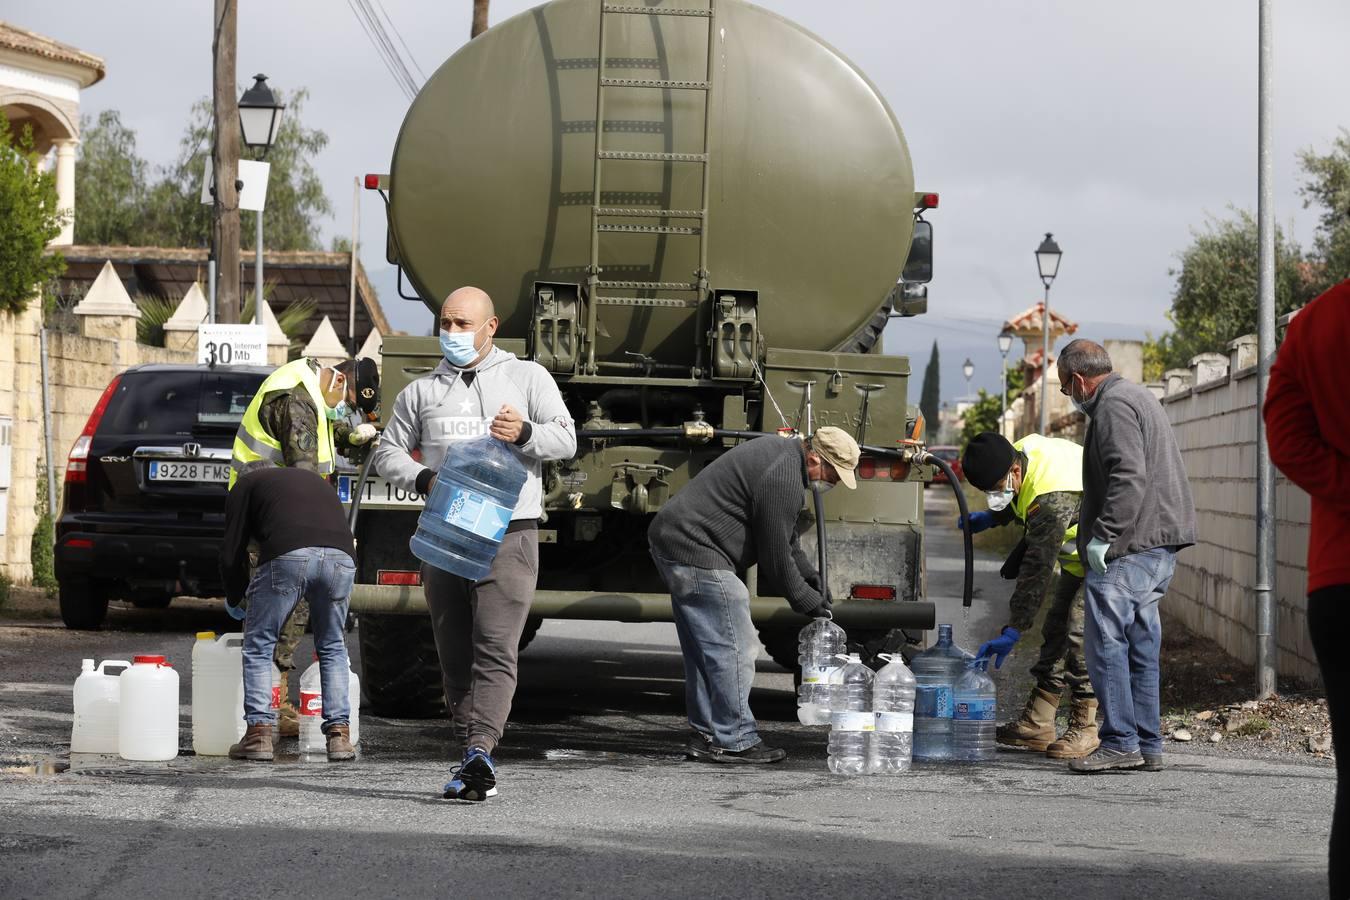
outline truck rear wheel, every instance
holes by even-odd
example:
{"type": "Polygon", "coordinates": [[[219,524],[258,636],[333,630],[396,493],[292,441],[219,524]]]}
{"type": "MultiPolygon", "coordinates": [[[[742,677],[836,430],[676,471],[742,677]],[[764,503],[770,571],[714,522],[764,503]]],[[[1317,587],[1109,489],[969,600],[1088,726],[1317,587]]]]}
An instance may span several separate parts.
{"type": "Polygon", "coordinates": [[[357,628],[362,660],[361,682],[363,706],[380,716],[396,718],[431,718],[445,714],[445,701],[440,667],[430,616],[362,614],[357,628]]]}
{"type": "MultiPolygon", "coordinates": [[[[361,648],[363,705],[369,706],[377,715],[396,718],[430,718],[445,714],[445,701],[440,664],[429,616],[363,614],[359,620],[358,634],[361,648]]],[[[538,633],[544,619],[531,615],[526,621],[518,645],[522,652],[538,633]]]]}
{"type": "Polygon", "coordinates": [[[760,640],[769,656],[784,669],[795,674],[799,673],[798,649],[798,637],[800,629],[775,627],[757,628],[760,640]]]}

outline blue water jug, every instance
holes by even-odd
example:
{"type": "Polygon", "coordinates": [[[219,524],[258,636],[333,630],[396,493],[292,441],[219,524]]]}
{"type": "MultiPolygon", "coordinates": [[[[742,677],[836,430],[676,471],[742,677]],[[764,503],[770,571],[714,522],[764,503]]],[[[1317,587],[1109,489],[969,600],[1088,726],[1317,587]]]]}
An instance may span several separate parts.
{"type": "Polygon", "coordinates": [[[477,582],[486,577],[508,527],[517,501],[528,476],[528,469],[506,444],[489,436],[452,443],[434,482],[410,545],[411,552],[419,559],[443,570],[477,582]]]}

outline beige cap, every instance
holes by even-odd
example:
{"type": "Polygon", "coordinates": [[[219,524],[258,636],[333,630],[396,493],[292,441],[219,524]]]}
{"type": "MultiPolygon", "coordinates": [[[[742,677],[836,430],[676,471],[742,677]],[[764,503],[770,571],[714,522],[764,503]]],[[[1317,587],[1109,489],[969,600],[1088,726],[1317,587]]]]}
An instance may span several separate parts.
{"type": "Polygon", "coordinates": [[[854,473],[860,458],[860,449],[854,438],[840,428],[829,426],[818,428],[811,439],[811,448],[834,467],[839,476],[840,482],[850,489],[856,489],[856,481],[854,473]]]}

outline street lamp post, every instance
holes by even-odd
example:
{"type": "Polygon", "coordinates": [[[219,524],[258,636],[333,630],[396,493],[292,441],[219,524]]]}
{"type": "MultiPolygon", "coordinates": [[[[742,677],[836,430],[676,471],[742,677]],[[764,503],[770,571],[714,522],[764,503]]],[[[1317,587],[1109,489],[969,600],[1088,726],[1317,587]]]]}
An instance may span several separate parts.
{"type": "Polygon", "coordinates": [[[971,387],[970,383],[973,376],[974,366],[971,360],[968,357],[963,364],[963,373],[966,380],[966,398],[969,400],[971,393],[971,387]]]}
{"type": "Polygon", "coordinates": [[[1045,238],[1035,252],[1039,274],[1044,284],[1043,323],[1043,344],[1040,409],[1040,433],[1044,435],[1048,434],[1048,371],[1050,339],[1050,312],[1048,304],[1048,297],[1051,284],[1056,277],[1062,252],[1051,233],[1046,233],[1045,238]]]}
{"type": "Polygon", "coordinates": [[[998,345],[1002,358],[1002,376],[1001,385],[1002,407],[999,426],[999,434],[1003,434],[1006,424],[1007,400],[1007,371],[1006,360],[1012,346],[1013,336],[1011,332],[1005,330],[998,336],[998,345]]]}
{"type": "MultiPolygon", "coordinates": [[[[267,76],[259,73],[255,78],[255,84],[246,91],[239,100],[239,115],[244,144],[251,149],[261,150],[260,159],[265,158],[278,133],[284,105],[279,102],[266,82],[267,76]]],[[[255,263],[255,322],[263,325],[263,211],[260,207],[256,212],[255,263]]]]}

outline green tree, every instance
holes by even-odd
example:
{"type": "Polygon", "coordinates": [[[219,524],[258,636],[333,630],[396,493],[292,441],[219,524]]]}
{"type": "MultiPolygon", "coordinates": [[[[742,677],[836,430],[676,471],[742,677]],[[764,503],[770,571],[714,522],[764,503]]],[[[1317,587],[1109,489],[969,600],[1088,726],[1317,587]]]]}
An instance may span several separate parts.
{"type": "MultiPolygon", "coordinates": [[[[211,207],[200,202],[201,185],[213,138],[211,102],[205,98],[193,105],[174,160],[159,169],[157,178],[151,182],[147,165],[137,156],[134,130],[124,126],[116,112],[105,112],[83,133],[84,155],[77,172],[78,235],[80,242],[180,247],[206,247],[211,241],[211,207]],[[108,178],[109,186],[99,185],[98,178],[108,178]]],[[[312,161],[329,143],[324,131],[303,127],[303,110],[309,94],[303,88],[283,98],[288,106],[276,139],[266,159],[270,166],[264,224],[266,248],[274,250],[321,250],[320,224],[333,210],[312,161]]],[[[252,214],[245,215],[242,245],[251,250],[254,240],[252,214]]],[[[241,147],[243,158],[250,158],[252,152],[241,147]]]]}
{"type": "Polygon", "coordinates": [[[926,439],[931,440],[937,433],[939,423],[940,379],[939,351],[937,341],[934,339],[929,361],[925,370],[920,396],[919,407],[926,424],[926,439]]]}
{"type": "Polygon", "coordinates": [[[84,116],[81,126],[80,156],[76,171],[76,195],[79,214],[75,221],[75,240],[76,244],[129,245],[137,243],[145,210],[146,195],[150,189],[148,163],[137,154],[135,131],[122,124],[118,110],[104,110],[94,122],[84,116]]]}
{"type": "Polygon", "coordinates": [[[1299,166],[1307,178],[1300,188],[1305,208],[1316,206],[1322,211],[1310,256],[1316,265],[1311,274],[1315,295],[1350,276],[1350,131],[1342,129],[1328,153],[1320,156],[1309,147],[1299,152],[1299,166]]]}
{"type": "MultiPolygon", "coordinates": [[[[1228,341],[1256,330],[1258,282],[1257,223],[1251,212],[1235,209],[1231,218],[1210,220],[1202,231],[1193,231],[1193,242],[1180,255],[1180,266],[1169,273],[1177,280],[1168,319],[1173,329],[1148,343],[1144,356],[1153,370],[1187,366],[1195,355],[1205,352],[1223,352],[1228,341]]],[[[1315,287],[1301,249],[1276,227],[1276,315],[1281,315],[1315,297],[1315,287]]]]}
{"type": "Polygon", "coordinates": [[[60,234],[66,215],[59,211],[54,177],[41,169],[39,156],[35,150],[31,128],[27,127],[17,137],[13,134],[7,117],[0,110],[0,310],[16,313],[23,311],[40,287],[60,275],[65,267],[64,258],[58,253],[47,254],[48,243],[60,234]]]}
{"type": "MultiPolygon", "coordinates": [[[[961,441],[963,447],[977,434],[987,431],[998,431],[1003,401],[999,393],[990,394],[980,388],[977,401],[964,413],[961,441]]],[[[1021,394],[1024,388],[1025,372],[1021,365],[1008,369],[1007,401],[1009,405],[1021,394]]]]}

